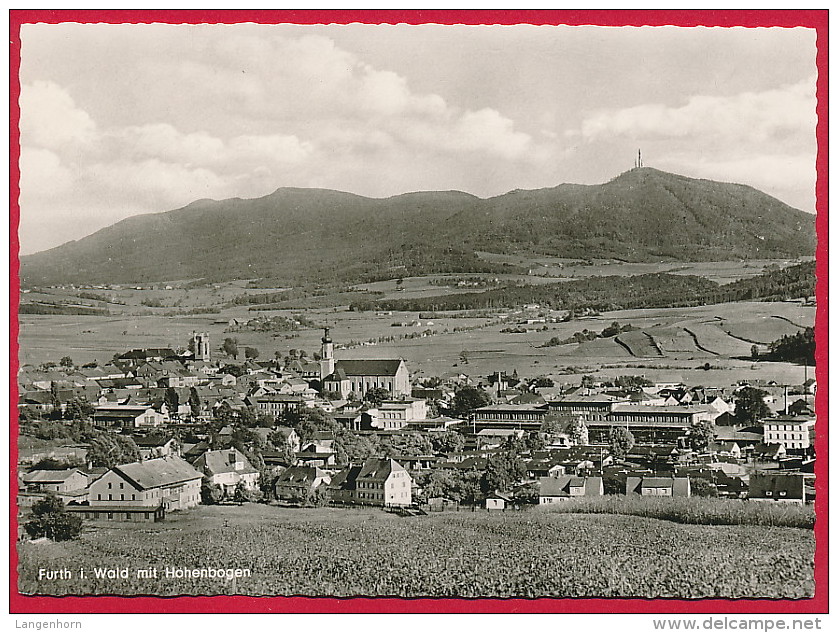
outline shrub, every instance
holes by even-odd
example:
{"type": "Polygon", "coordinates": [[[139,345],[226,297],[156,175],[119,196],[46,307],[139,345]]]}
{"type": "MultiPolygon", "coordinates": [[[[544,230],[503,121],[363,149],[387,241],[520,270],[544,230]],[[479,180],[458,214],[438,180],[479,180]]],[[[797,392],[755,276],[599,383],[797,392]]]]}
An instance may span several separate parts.
{"type": "Polygon", "coordinates": [[[24,524],[24,529],[30,537],[35,538],[46,537],[55,541],[61,541],[70,540],[78,538],[82,530],[82,519],[65,511],[44,514],[24,524]]]}

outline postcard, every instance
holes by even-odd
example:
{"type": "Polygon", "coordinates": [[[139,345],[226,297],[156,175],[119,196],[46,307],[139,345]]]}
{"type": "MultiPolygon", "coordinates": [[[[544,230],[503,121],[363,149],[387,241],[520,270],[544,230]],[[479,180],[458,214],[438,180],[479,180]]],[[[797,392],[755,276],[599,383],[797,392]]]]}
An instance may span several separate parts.
{"type": "Polygon", "coordinates": [[[12,404],[13,613],[180,612],[543,612],[820,613],[826,609],[827,344],[826,11],[20,11],[11,11],[12,221],[12,404]]]}

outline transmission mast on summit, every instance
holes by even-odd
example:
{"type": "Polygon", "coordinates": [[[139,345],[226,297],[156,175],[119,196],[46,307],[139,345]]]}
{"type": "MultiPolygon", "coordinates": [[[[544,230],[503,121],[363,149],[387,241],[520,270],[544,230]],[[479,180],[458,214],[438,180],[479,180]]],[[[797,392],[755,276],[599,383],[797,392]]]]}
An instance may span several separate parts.
{"type": "Polygon", "coordinates": [[[642,162],[641,151],[642,150],[638,149],[637,159],[636,160],[635,167],[638,168],[642,167],[642,162]]]}

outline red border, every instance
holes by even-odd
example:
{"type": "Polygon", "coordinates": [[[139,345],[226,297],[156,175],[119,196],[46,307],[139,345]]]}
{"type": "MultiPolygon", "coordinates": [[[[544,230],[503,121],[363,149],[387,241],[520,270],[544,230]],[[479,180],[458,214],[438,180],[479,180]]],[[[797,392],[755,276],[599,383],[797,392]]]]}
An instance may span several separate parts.
{"type": "Polygon", "coordinates": [[[488,10],[274,10],[10,10],[10,433],[17,436],[18,304],[19,152],[19,109],[20,25],[27,23],[93,22],[112,23],[235,23],[239,22],[317,24],[326,23],[550,24],[619,26],[666,25],[684,26],[807,27],[817,30],[817,138],[818,144],[816,197],[818,246],[817,250],[816,377],[819,387],[815,401],[819,417],[816,451],[821,458],[816,465],[816,521],[815,597],[803,600],[694,600],[588,599],[490,599],[470,600],[458,599],[219,597],[137,598],[109,597],[27,597],[17,593],[16,508],[17,476],[17,442],[11,442],[10,454],[10,613],[305,613],[309,612],[370,613],[390,612],[401,613],[562,613],[828,613],[828,425],[827,421],[828,385],[828,53],[828,10],[532,10],[510,11],[488,10]]]}

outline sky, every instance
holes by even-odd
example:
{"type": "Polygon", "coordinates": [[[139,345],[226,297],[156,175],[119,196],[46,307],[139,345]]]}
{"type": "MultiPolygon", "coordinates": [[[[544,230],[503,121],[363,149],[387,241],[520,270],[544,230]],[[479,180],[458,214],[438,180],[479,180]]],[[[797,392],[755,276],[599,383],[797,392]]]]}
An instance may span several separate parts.
{"type": "Polygon", "coordinates": [[[486,198],[512,190],[605,182],[632,167],[638,148],[643,151],[644,165],[693,177],[749,184],[803,211],[815,212],[815,31],[810,29],[742,28],[384,25],[175,25],[39,24],[22,26],[20,81],[21,254],[29,254],[75,240],[132,215],[173,210],[200,198],[261,197],[281,187],[322,187],[379,198],[419,190],[462,190],[486,198]]]}

